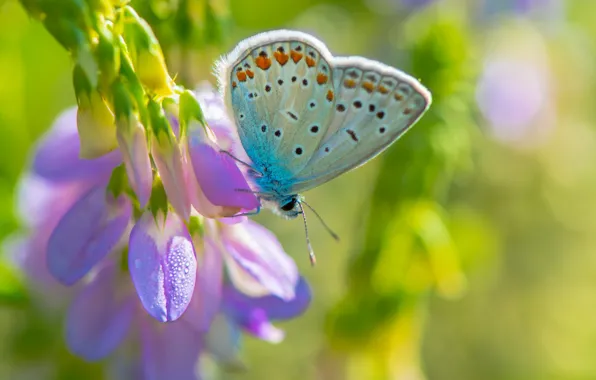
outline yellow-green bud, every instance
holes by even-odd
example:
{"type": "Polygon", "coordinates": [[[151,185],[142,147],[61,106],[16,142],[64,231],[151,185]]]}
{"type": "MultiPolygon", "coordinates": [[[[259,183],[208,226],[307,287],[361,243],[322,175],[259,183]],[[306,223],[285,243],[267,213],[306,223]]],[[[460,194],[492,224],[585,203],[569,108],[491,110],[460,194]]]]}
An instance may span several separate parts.
{"type": "Polygon", "coordinates": [[[73,74],[73,82],[78,103],[77,116],[77,127],[81,146],[80,151],[80,157],[86,159],[93,159],[104,155],[112,151],[117,148],[116,130],[113,113],[101,95],[97,90],[93,89],[81,67],[77,65],[74,69],[73,74]]]}
{"type": "Polygon", "coordinates": [[[124,29],[124,37],[128,45],[135,70],[139,78],[149,91],[159,96],[167,96],[173,94],[173,81],[169,75],[160,45],[151,28],[143,19],[138,16],[131,7],[125,7],[125,15],[126,25],[124,29]]]}

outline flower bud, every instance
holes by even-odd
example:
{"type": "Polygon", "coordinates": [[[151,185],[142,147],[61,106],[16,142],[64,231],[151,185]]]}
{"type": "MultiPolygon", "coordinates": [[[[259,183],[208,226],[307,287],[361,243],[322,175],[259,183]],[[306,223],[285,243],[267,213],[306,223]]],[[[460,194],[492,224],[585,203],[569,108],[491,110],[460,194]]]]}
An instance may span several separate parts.
{"type": "Polygon", "coordinates": [[[117,132],[117,139],[122,154],[130,184],[138,199],[141,208],[147,204],[151,193],[153,177],[145,129],[134,112],[130,95],[122,83],[118,81],[113,84],[113,93],[117,132]]]}
{"type": "Polygon", "coordinates": [[[158,213],[155,218],[150,212],[145,212],[132,229],[129,242],[129,268],[133,282],[143,305],[149,314],[160,322],[173,321],[179,318],[187,308],[194,291],[197,269],[197,263],[192,241],[188,231],[181,219],[175,213],[170,213],[166,216],[162,213],[158,213]]]}
{"type": "Polygon", "coordinates": [[[125,7],[125,13],[127,20],[124,36],[131,51],[135,70],[142,83],[152,92],[160,96],[167,96],[173,94],[172,83],[173,82],[167,71],[162,51],[158,41],[149,25],[141,18],[136,13],[131,7],[125,7]]]}
{"type": "Polygon", "coordinates": [[[148,107],[152,129],[151,140],[151,152],[164,186],[169,201],[183,220],[187,221],[190,216],[190,201],[186,186],[181,153],[177,141],[161,107],[154,101],[150,101],[148,107]]]}
{"type": "Polygon", "coordinates": [[[109,88],[109,86],[119,74],[120,62],[120,53],[119,44],[110,30],[106,28],[100,28],[98,35],[98,42],[95,51],[95,55],[101,75],[101,83],[105,88],[109,88]]]}
{"type": "Polygon", "coordinates": [[[84,159],[95,159],[117,149],[116,128],[113,114],[99,92],[93,89],[81,67],[77,65],[74,69],[73,74],[73,81],[78,104],[77,115],[77,127],[81,146],[79,156],[84,159]]]}

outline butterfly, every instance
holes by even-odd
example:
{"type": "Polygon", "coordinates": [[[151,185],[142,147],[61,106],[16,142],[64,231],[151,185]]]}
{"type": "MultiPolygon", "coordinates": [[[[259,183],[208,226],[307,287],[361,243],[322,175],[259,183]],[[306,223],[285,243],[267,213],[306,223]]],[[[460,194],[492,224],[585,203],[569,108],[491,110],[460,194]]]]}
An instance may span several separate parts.
{"type": "MultiPolygon", "coordinates": [[[[220,91],[244,149],[253,164],[243,163],[251,168],[249,172],[262,205],[287,218],[295,218],[301,213],[307,225],[302,204],[308,205],[298,193],[314,188],[366,163],[386,149],[416,123],[431,104],[431,94],[419,81],[403,72],[379,62],[358,56],[334,57],[323,42],[308,34],[299,31],[277,30],[256,35],[240,42],[234,50],[217,63],[216,68],[220,91]]],[[[312,263],[315,255],[306,236],[312,263]]]]}

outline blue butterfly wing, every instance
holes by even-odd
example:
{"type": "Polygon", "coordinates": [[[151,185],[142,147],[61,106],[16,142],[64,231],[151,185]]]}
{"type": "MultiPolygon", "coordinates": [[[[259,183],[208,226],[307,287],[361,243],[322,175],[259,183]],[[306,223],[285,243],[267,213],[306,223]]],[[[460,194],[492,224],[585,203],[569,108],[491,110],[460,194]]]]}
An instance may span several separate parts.
{"type": "Polygon", "coordinates": [[[277,31],[255,36],[240,43],[236,49],[219,64],[220,85],[226,102],[238,129],[240,139],[255,168],[276,182],[270,186],[283,193],[284,185],[291,186],[296,175],[308,164],[327,132],[335,107],[335,98],[332,68],[329,62],[331,56],[322,43],[308,35],[299,32],[277,31]]]}
{"type": "Polygon", "coordinates": [[[313,188],[365,163],[389,147],[415,124],[431,104],[431,96],[428,90],[412,77],[396,69],[378,62],[359,57],[340,57],[333,60],[334,91],[336,95],[336,103],[325,136],[307,164],[295,175],[290,192],[297,193],[313,188]]]}

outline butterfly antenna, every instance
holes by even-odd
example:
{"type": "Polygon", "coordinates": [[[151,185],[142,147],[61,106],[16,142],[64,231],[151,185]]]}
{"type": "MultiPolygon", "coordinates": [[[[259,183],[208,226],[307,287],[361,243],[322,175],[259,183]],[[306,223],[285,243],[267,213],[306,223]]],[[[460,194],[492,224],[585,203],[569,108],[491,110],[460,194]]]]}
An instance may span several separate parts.
{"type": "Polygon", "coordinates": [[[314,208],[304,201],[299,202],[302,203],[306,205],[316,216],[317,217],[328,232],[336,241],[340,240],[339,236],[328,226],[322,218],[316,211],[314,208]]]}
{"type": "Polygon", "coordinates": [[[306,216],[303,208],[301,202],[298,202],[298,206],[300,207],[304,223],[305,232],[307,245],[309,253],[309,258],[312,266],[316,265],[316,257],[314,253],[314,251],[311,244],[308,232],[306,216]]]}

